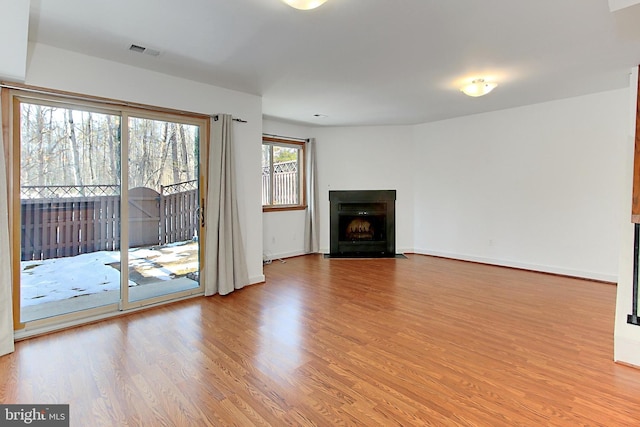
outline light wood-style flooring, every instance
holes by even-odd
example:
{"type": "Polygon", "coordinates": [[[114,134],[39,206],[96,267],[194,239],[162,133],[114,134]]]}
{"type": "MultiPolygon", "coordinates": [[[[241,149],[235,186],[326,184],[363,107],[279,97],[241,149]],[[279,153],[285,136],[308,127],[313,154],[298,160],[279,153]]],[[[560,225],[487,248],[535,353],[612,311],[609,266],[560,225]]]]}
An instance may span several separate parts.
{"type": "Polygon", "coordinates": [[[251,286],[223,297],[198,298],[16,343],[16,353],[0,358],[0,402],[5,403],[70,403],[71,426],[418,426],[640,426],[640,370],[613,363],[613,328],[616,286],[609,284],[410,254],[407,259],[347,260],[311,255],[265,265],[266,283],[251,286]]]}

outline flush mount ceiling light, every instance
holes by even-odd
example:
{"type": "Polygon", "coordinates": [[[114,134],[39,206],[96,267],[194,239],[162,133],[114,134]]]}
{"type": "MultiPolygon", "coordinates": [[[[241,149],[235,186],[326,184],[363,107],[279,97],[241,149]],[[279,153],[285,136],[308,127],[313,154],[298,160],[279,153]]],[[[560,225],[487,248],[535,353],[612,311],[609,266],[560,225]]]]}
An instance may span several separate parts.
{"type": "Polygon", "coordinates": [[[495,83],[487,82],[483,79],[475,79],[469,84],[463,87],[461,91],[467,95],[473,97],[477,97],[485,95],[492,91],[498,85],[495,83]]]}
{"type": "Polygon", "coordinates": [[[328,0],[282,0],[287,4],[292,7],[301,10],[308,10],[315,9],[323,4],[328,0]]]}

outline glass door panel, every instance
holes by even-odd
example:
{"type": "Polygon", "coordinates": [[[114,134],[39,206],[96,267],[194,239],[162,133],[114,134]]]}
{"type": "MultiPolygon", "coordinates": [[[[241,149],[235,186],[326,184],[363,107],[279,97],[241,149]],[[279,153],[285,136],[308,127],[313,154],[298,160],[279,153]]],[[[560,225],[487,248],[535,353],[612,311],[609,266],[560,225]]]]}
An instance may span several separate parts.
{"type": "Polygon", "coordinates": [[[128,190],[127,198],[128,226],[128,303],[163,299],[167,295],[183,292],[187,294],[199,289],[199,211],[198,160],[199,126],[189,124],[144,118],[128,118],[128,190]]]}
{"type": "Polygon", "coordinates": [[[56,104],[41,104],[20,102],[20,210],[21,231],[20,322],[27,322],[116,303],[120,301],[120,116],[92,111],[84,111],[56,104]]]}

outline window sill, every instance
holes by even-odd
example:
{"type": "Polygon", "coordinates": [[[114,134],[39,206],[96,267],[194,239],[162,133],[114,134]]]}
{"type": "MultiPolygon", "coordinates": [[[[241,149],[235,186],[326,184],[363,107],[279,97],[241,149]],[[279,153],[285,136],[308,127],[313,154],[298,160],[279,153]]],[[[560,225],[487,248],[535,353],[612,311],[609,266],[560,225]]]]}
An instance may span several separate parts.
{"type": "Polygon", "coordinates": [[[263,209],[263,213],[266,212],[272,212],[289,211],[302,210],[306,210],[307,206],[305,205],[298,205],[294,206],[263,206],[262,211],[263,209]]]}

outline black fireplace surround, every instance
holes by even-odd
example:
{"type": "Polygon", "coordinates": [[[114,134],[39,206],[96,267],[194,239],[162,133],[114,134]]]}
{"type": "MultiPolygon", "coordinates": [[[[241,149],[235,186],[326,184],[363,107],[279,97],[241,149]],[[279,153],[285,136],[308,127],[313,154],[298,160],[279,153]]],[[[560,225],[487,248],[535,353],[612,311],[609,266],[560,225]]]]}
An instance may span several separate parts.
{"type": "Polygon", "coordinates": [[[330,209],[330,257],[395,257],[395,210],[396,190],[356,190],[354,191],[329,191],[330,209]]]}

